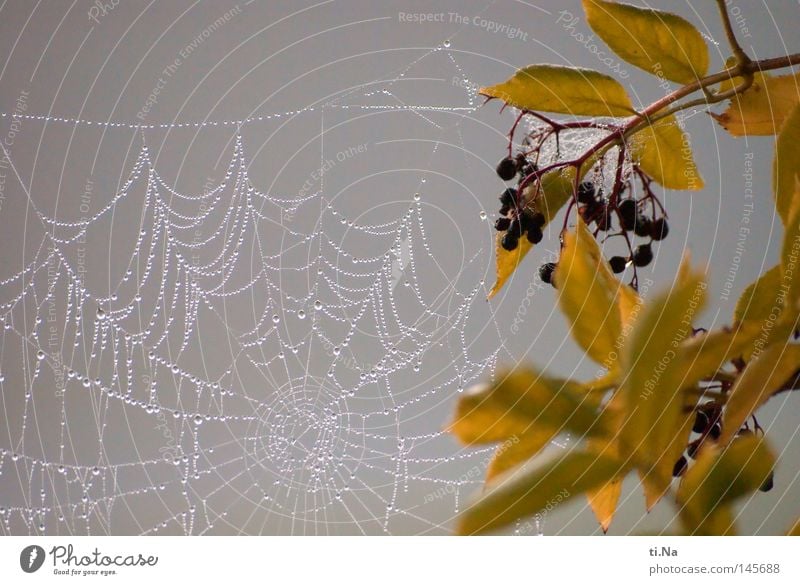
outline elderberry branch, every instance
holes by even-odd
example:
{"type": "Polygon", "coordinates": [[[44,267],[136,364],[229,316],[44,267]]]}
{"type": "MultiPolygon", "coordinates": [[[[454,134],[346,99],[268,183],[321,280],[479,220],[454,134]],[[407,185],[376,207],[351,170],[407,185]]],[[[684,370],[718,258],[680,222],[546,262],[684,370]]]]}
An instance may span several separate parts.
{"type": "Polygon", "coordinates": [[[739,64],[746,63],[751,61],[748,55],[744,52],[735,35],[727,9],[725,0],[717,0],[717,4],[728,41],[739,64]]]}

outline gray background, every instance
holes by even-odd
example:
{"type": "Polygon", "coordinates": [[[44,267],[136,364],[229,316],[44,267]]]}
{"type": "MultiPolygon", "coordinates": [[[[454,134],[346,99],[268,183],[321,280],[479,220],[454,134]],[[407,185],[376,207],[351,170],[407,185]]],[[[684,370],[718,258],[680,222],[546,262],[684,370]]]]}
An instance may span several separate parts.
{"type": "MultiPolygon", "coordinates": [[[[494,104],[479,108],[474,87],[498,82],[528,63],[549,62],[605,69],[575,34],[591,34],[582,17],[570,32],[558,20],[561,9],[580,15],[580,2],[258,2],[120,2],[101,10],[93,2],[16,2],[0,4],[0,109],[10,114],[24,101],[25,113],[90,121],[163,124],[268,118],[241,126],[251,182],[274,198],[290,200],[323,190],[288,216],[274,200],[258,203],[266,218],[259,229],[264,253],[271,256],[273,290],[252,286],[252,294],[216,300],[202,310],[188,348],[180,354],[182,319],[173,322],[159,357],[209,381],[220,379],[237,394],[227,411],[254,417],[245,422],[219,420],[215,401],[157,367],[159,401],[166,411],[212,413],[199,428],[189,419],[158,416],[70,380],[61,400],[50,351],[34,381],[37,348],[48,346],[47,329],[36,328],[37,304],[30,296],[15,306],[2,348],[0,516],[4,533],[246,533],[311,534],[448,533],[457,510],[478,490],[488,451],[465,451],[440,432],[453,408],[459,384],[449,378],[484,379],[495,362],[532,361],[559,374],[589,377],[596,369],[571,344],[552,289],[539,288],[534,269],[558,248],[551,232],[497,298],[487,305],[480,280],[493,281],[492,221],[501,184],[493,172],[513,117],[494,104]],[[361,321],[332,383],[325,376],[334,357],[317,332],[341,340],[348,311],[317,319],[304,296],[334,307],[336,296],[312,293],[316,266],[298,271],[321,254],[317,241],[305,242],[302,235],[322,231],[351,255],[387,254],[397,233],[366,236],[339,223],[341,215],[358,224],[382,224],[413,209],[410,251],[388,256],[392,264],[378,297],[427,336],[421,345],[393,324],[381,335],[379,316],[361,321]],[[285,357],[277,360],[278,344],[262,346],[257,359],[275,361],[267,368],[236,358],[235,335],[256,325],[267,297],[279,304],[285,357]],[[357,384],[358,372],[386,355],[381,339],[399,339],[401,353],[424,347],[421,372],[413,372],[413,360],[344,403],[338,393],[357,384]],[[157,462],[161,453],[199,453],[199,477],[180,482],[190,463],[157,462]],[[443,13],[445,22],[402,23],[398,13],[443,13]],[[480,25],[483,20],[520,29],[513,38],[480,25]],[[163,72],[200,35],[202,39],[168,76],[163,72]],[[320,183],[312,173],[339,155],[320,183]],[[316,476],[308,454],[327,456],[316,476]],[[148,96],[161,84],[156,103],[143,115],[148,96]],[[294,359],[286,348],[309,339],[294,359]],[[402,448],[400,437],[418,437],[402,448]],[[342,212],[331,217],[330,201],[342,212]]],[[[46,231],[66,238],[76,231],[46,228],[33,209],[67,223],[101,211],[127,177],[145,140],[158,175],[180,192],[198,194],[219,184],[233,153],[234,125],[143,130],[27,119],[13,123],[5,116],[0,129],[23,187],[7,167],[0,209],[0,279],[10,278],[35,259],[46,231]]],[[[728,323],[738,293],[765,268],[777,263],[781,232],[769,195],[772,137],[732,140],[702,111],[686,120],[706,188],[699,193],[665,192],[672,234],[658,249],[652,272],[657,283],[669,281],[686,249],[709,267],[710,305],[700,321],[705,325],[728,323]],[[749,159],[755,196],[750,233],[737,253],[739,229],[745,209],[749,159]],[[732,266],[739,265],[727,296],[724,291],[732,266]]],[[[84,243],[64,243],[61,252],[74,263],[85,254],[88,302],[83,344],[75,351],[63,318],[67,291],[55,286],[58,346],[69,366],[108,382],[114,367],[110,351],[90,356],[97,300],[118,291],[117,309],[133,294],[121,281],[139,229],[152,227],[140,183],[110,213],[93,223],[84,243]]],[[[740,518],[743,533],[780,534],[800,512],[800,442],[796,433],[796,396],[775,399],[759,418],[780,458],[775,489],[745,502],[740,518]]],[[[800,23],[796,1],[732,3],[741,16],[739,35],[747,51],[758,58],[800,51],[795,31],[800,23]]],[[[673,515],[668,503],[645,515],[642,495],[631,477],[611,535],[658,530],[673,515]]],[[[728,54],[713,2],[654,1],[653,5],[687,16],[710,40],[713,70],[719,69],[728,54]]],[[[543,525],[546,534],[592,534],[599,530],[582,497],[551,510],[543,525]]],[[[647,104],[664,93],[653,77],[623,64],[634,105],[647,104]]],[[[225,286],[245,286],[260,268],[253,230],[248,230],[239,269],[225,286]]],[[[344,286],[363,287],[367,270],[328,250],[333,272],[344,286]]],[[[165,251],[159,248],[154,277],[141,291],[145,306],[171,277],[160,274],[165,251]]],[[[132,364],[140,400],[149,370],[140,347],[132,364]]],[[[4,304],[23,291],[17,280],[1,287],[4,304]]],[[[192,215],[195,208],[163,193],[179,213],[192,215]]],[[[212,217],[198,229],[203,239],[219,225],[212,217]]],[[[36,283],[40,302],[48,287],[46,269],[36,283]]],[[[522,523],[517,532],[536,533],[534,524],[522,523]]]]}

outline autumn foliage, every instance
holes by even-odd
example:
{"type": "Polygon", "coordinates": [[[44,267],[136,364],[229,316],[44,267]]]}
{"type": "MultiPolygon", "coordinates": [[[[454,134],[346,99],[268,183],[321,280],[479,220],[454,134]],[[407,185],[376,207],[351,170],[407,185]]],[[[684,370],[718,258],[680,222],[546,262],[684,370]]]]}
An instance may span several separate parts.
{"type": "Polygon", "coordinates": [[[497,239],[497,279],[489,297],[496,294],[540,238],[505,237],[508,229],[523,229],[533,216],[542,227],[563,216],[560,238],[560,258],[547,272],[575,342],[599,367],[600,376],[587,381],[557,378],[532,366],[499,371],[493,379],[463,394],[449,429],[467,445],[501,444],[487,472],[487,490],[461,515],[458,530],[465,534],[491,531],[543,510],[557,494],[586,497],[604,531],[611,525],[625,476],[637,474],[649,509],[664,497],[673,501],[684,534],[735,534],[734,502],[772,484],[777,459],[754,415],[775,394],[796,389],[800,372],[800,344],[795,343],[800,315],[800,87],[795,74],[776,76],[769,72],[800,63],[800,54],[755,61],[738,46],[723,0],[718,2],[732,54],[723,70],[709,75],[709,51],[702,36],[691,23],[677,15],[601,0],[582,0],[587,22],[612,51],[633,65],[677,84],[673,92],[637,112],[622,85],[605,73],[555,65],[529,65],[504,82],[481,89],[482,94],[520,111],[509,136],[508,159],[520,160],[518,175],[500,167],[497,172],[518,181],[509,206],[504,203],[497,239]],[[733,136],[776,135],[773,181],[774,204],[784,230],[780,261],[744,290],[727,327],[708,331],[695,327],[706,301],[705,272],[687,255],[671,284],[644,299],[639,295],[633,239],[641,236],[656,241],[667,235],[636,231],[634,219],[651,222],[664,217],[655,189],[701,190],[704,182],[687,145],[691,143],[674,115],[681,110],[722,104],[723,110],[711,114],[733,136]],[[598,137],[580,154],[541,159],[546,146],[566,133],[593,130],[598,137]],[[609,177],[597,202],[602,212],[589,214],[578,198],[582,184],[609,177]],[[625,239],[631,255],[609,264],[601,244],[613,235],[625,239]],[[557,435],[567,432],[580,440],[553,458],[541,453],[557,435]],[[514,131],[525,116],[541,123],[517,145],[514,131]]]}

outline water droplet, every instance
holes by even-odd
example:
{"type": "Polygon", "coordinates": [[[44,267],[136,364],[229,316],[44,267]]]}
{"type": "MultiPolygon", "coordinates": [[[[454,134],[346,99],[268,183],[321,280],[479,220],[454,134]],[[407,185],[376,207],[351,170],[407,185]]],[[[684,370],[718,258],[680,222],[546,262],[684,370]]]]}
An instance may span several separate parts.
{"type": "Polygon", "coordinates": [[[480,215],[481,220],[486,220],[487,218],[487,214],[485,211],[481,211],[479,215],[480,215]]]}
{"type": "Polygon", "coordinates": [[[446,48],[449,48],[451,45],[451,41],[448,39],[447,39],[443,42],[443,46],[446,48]]]}
{"type": "Polygon", "coordinates": [[[100,469],[99,468],[95,466],[92,470],[92,474],[97,477],[100,473],[100,469]]]}
{"type": "Polygon", "coordinates": [[[280,321],[280,317],[276,314],[277,315],[273,315],[272,320],[274,324],[278,324],[280,321]]]}
{"type": "Polygon", "coordinates": [[[38,360],[42,360],[45,358],[45,354],[42,350],[38,350],[40,351],[37,351],[37,358],[38,360]]]}
{"type": "Polygon", "coordinates": [[[320,310],[322,308],[322,304],[320,300],[316,300],[314,304],[314,306],[316,310],[320,310]]]}
{"type": "Polygon", "coordinates": [[[195,415],[194,420],[194,424],[199,426],[200,425],[203,423],[203,418],[202,416],[198,414],[199,415],[195,415]]]}
{"type": "Polygon", "coordinates": [[[419,193],[415,193],[414,196],[414,200],[416,201],[420,201],[421,197],[421,194],[419,193]]]}
{"type": "Polygon", "coordinates": [[[105,312],[102,308],[98,308],[97,311],[96,316],[98,320],[104,320],[106,316],[105,312]]]}
{"type": "Polygon", "coordinates": [[[302,309],[298,311],[297,315],[299,319],[305,319],[306,314],[304,310],[303,311],[302,309]]]}

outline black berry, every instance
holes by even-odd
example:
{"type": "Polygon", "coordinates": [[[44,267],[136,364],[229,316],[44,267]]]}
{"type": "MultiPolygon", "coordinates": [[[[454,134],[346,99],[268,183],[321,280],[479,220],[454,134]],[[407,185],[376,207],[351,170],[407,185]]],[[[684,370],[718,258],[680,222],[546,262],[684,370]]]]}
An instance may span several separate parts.
{"type": "Polygon", "coordinates": [[[608,209],[604,204],[599,211],[594,219],[597,229],[601,231],[607,231],[612,228],[612,222],[610,214],[608,213],[608,209]]]}
{"type": "Polygon", "coordinates": [[[774,485],[774,473],[770,472],[767,478],[759,488],[760,491],[764,492],[768,492],[773,489],[774,485]]]}
{"type": "Polygon", "coordinates": [[[716,440],[717,439],[721,436],[721,425],[717,424],[714,424],[709,431],[709,436],[716,440]]]}
{"type": "Polygon", "coordinates": [[[557,264],[554,263],[544,263],[539,269],[539,275],[542,281],[549,284],[552,284],[552,277],[557,264]]]}
{"type": "Polygon", "coordinates": [[[511,208],[509,207],[511,206],[505,206],[505,205],[500,208],[499,213],[502,216],[507,216],[511,208]]]}
{"type": "Polygon", "coordinates": [[[685,456],[681,456],[674,465],[672,473],[673,477],[680,477],[685,473],[688,468],[688,462],[685,456]]]}
{"type": "Polygon", "coordinates": [[[648,265],[652,261],[653,257],[652,250],[650,244],[644,244],[637,246],[633,253],[632,260],[634,264],[638,267],[643,267],[648,265]]]}
{"type": "Polygon", "coordinates": [[[659,218],[652,223],[651,228],[651,234],[652,239],[658,241],[662,240],[667,237],[669,230],[667,221],[663,218],[659,218]]]}
{"type": "Polygon", "coordinates": [[[516,199],[517,191],[512,188],[507,188],[500,196],[500,201],[503,207],[512,208],[516,206],[516,199]]]}
{"type": "Polygon", "coordinates": [[[530,226],[527,231],[527,235],[528,241],[534,244],[538,244],[543,238],[543,233],[540,227],[534,226],[530,226]]]}
{"type": "Polygon", "coordinates": [[[515,238],[519,238],[523,233],[522,224],[519,219],[512,219],[508,231],[509,234],[513,234],[515,238]]]}
{"type": "Polygon", "coordinates": [[[706,413],[702,411],[698,411],[696,416],[692,430],[696,433],[701,433],[705,431],[709,423],[709,419],[706,413]]]}
{"type": "Polygon", "coordinates": [[[634,228],[634,232],[637,236],[641,237],[645,237],[650,236],[651,230],[651,223],[648,219],[643,216],[639,216],[636,220],[634,228]]]}
{"type": "Polygon", "coordinates": [[[577,193],[577,198],[580,203],[590,204],[595,202],[595,188],[593,183],[589,182],[584,182],[579,185],[577,193]]]}
{"type": "Polygon", "coordinates": [[[634,228],[636,221],[636,204],[634,200],[630,199],[626,199],[621,202],[618,207],[618,211],[621,225],[624,230],[629,231],[634,228]]]}
{"type": "Polygon", "coordinates": [[[690,458],[695,459],[700,446],[701,440],[699,439],[689,444],[686,451],[690,458]]]}
{"type": "Polygon", "coordinates": [[[501,241],[501,245],[504,249],[508,251],[512,251],[516,249],[518,245],[518,237],[510,231],[503,236],[501,241]]]}
{"type": "Polygon", "coordinates": [[[541,212],[537,212],[532,214],[530,218],[531,225],[541,228],[545,225],[546,221],[545,217],[541,212]]]}
{"type": "Polygon", "coordinates": [[[622,273],[625,269],[627,264],[627,260],[620,256],[615,256],[610,258],[609,263],[613,272],[616,274],[622,273]]]}
{"type": "Polygon", "coordinates": [[[495,225],[495,229],[498,231],[507,231],[512,221],[507,217],[501,217],[496,220],[495,225]]]}
{"type": "Polygon", "coordinates": [[[498,164],[496,168],[496,172],[501,179],[505,181],[511,180],[516,175],[517,171],[517,166],[514,160],[510,158],[503,158],[498,164]]]}

